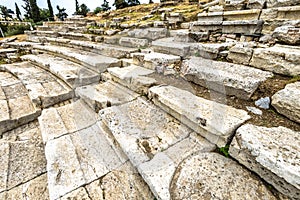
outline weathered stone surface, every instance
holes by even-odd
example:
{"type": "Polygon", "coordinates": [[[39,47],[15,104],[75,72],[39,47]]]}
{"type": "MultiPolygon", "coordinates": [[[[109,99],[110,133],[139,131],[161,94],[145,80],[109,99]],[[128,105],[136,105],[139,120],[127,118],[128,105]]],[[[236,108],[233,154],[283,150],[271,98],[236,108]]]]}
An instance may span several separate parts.
{"type": "Polygon", "coordinates": [[[261,10],[259,9],[253,9],[249,10],[240,10],[230,11],[226,11],[223,13],[224,21],[234,21],[255,20],[259,20],[259,18],[261,10]]]}
{"type": "MultiPolygon", "coordinates": [[[[84,187],[80,187],[80,188],[75,190],[60,198],[58,199],[63,200],[91,200],[91,197],[90,199],[89,195],[84,187]]],[[[103,198],[102,198],[98,200],[103,200],[103,198]]]]}
{"type": "Polygon", "coordinates": [[[247,8],[250,9],[262,9],[264,8],[266,4],[266,0],[249,0],[247,4],[247,8]]]}
{"type": "Polygon", "coordinates": [[[153,158],[153,159],[138,166],[138,169],[145,181],[146,181],[157,198],[158,199],[162,199],[166,200],[171,198],[170,189],[170,184],[172,180],[175,171],[179,164],[187,157],[191,155],[196,152],[206,152],[214,150],[215,146],[210,143],[200,136],[195,133],[191,133],[190,137],[181,141],[173,146],[162,152],[157,153],[153,158]]]}
{"type": "Polygon", "coordinates": [[[267,199],[274,200],[276,199],[263,183],[249,172],[232,160],[215,153],[200,153],[187,158],[177,169],[171,185],[171,195],[172,199],[240,199],[241,197],[247,199],[267,199]]]}
{"type": "Polygon", "coordinates": [[[154,52],[149,52],[151,53],[136,53],[132,54],[133,64],[140,66],[142,66],[148,69],[155,70],[159,67],[161,66],[164,67],[170,66],[180,68],[181,59],[180,56],[176,56],[167,54],[158,53],[154,52]]]}
{"type": "Polygon", "coordinates": [[[229,53],[227,59],[233,60],[231,61],[234,63],[246,65],[249,65],[250,61],[252,57],[253,51],[253,47],[255,47],[255,44],[253,43],[237,43],[235,46],[229,49],[229,53]]]}
{"type": "Polygon", "coordinates": [[[36,108],[32,101],[30,100],[29,95],[24,85],[20,83],[20,80],[15,77],[11,74],[6,72],[0,72],[0,131],[0,135],[7,131],[34,120],[40,114],[40,110],[36,108]]]}
{"type": "Polygon", "coordinates": [[[231,155],[241,163],[251,170],[257,173],[261,177],[274,186],[278,190],[284,194],[294,199],[300,199],[300,175],[299,148],[300,144],[299,137],[300,133],[291,130],[284,127],[269,128],[256,126],[247,124],[238,129],[229,151],[231,155]]]}
{"type": "Polygon", "coordinates": [[[1,198],[1,194],[0,193],[0,197],[1,199],[10,200],[22,199],[35,200],[49,200],[49,194],[47,186],[47,174],[44,174],[30,181],[10,190],[6,192],[4,192],[5,197],[1,198]]]}
{"type": "Polygon", "coordinates": [[[128,32],[129,37],[142,38],[148,39],[151,40],[158,40],[156,39],[167,37],[168,33],[168,30],[165,28],[148,28],[144,29],[135,29],[131,31],[128,32]]]}
{"type": "Polygon", "coordinates": [[[110,130],[122,148],[125,153],[130,159],[134,166],[136,166],[150,159],[157,153],[187,137],[191,131],[184,125],[155,106],[140,98],[129,103],[104,109],[99,112],[101,118],[104,123],[110,130]]]}
{"type": "Polygon", "coordinates": [[[227,1],[222,1],[221,4],[222,5],[224,6],[224,10],[226,11],[235,10],[243,10],[246,6],[247,0],[225,0],[227,1]]]}
{"type": "Polygon", "coordinates": [[[209,37],[209,33],[207,32],[191,32],[188,30],[173,30],[170,34],[171,37],[174,37],[174,42],[198,42],[207,41],[209,37]]]}
{"type": "Polygon", "coordinates": [[[192,57],[192,58],[184,62],[181,69],[184,76],[189,80],[195,83],[208,88],[215,91],[229,95],[234,95],[240,98],[249,99],[261,83],[267,79],[273,76],[272,73],[267,72],[242,65],[234,64],[229,63],[225,62],[214,61],[196,57],[192,57]]]}
{"type": "Polygon", "coordinates": [[[222,33],[232,33],[249,34],[261,34],[263,26],[264,21],[262,20],[247,20],[243,21],[224,21],[222,24],[222,33]]]}
{"type": "Polygon", "coordinates": [[[295,45],[300,44],[300,27],[296,28],[297,27],[289,25],[285,25],[280,27],[279,27],[275,29],[272,35],[275,39],[276,38],[279,42],[284,43],[291,45],[295,45]]]}
{"type": "Polygon", "coordinates": [[[220,54],[220,52],[224,51],[224,50],[229,48],[235,44],[231,42],[225,42],[223,43],[200,43],[192,44],[190,50],[190,54],[194,56],[201,57],[209,59],[217,59],[220,54]]]}
{"type": "Polygon", "coordinates": [[[176,88],[172,86],[156,86],[149,89],[149,98],[151,98],[154,103],[191,128],[196,132],[211,142],[219,146],[220,147],[225,146],[229,139],[234,133],[235,129],[250,118],[246,111],[236,109],[232,107],[201,98],[196,96],[189,92],[176,88]]]}
{"type": "Polygon", "coordinates": [[[117,82],[124,86],[129,88],[134,91],[138,93],[147,94],[147,92],[148,88],[156,84],[156,80],[152,78],[147,77],[147,75],[154,73],[154,71],[141,67],[133,65],[130,65],[132,66],[121,68],[117,67],[108,69],[109,73],[112,75],[112,79],[117,82]]]}
{"type": "Polygon", "coordinates": [[[200,13],[197,15],[198,21],[202,21],[209,22],[209,21],[218,22],[223,21],[223,12],[211,12],[205,13],[207,12],[203,13],[205,12],[201,13],[200,13]]]}
{"type": "Polygon", "coordinates": [[[47,52],[53,53],[59,56],[69,60],[74,61],[80,64],[82,64],[90,69],[100,73],[104,72],[109,67],[116,67],[121,65],[120,61],[117,59],[97,54],[80,50],[73,49],[65,47],[63,47],[48,45],[43,46],[41,45],[35,45],[34,48],[40,50],[47,52]]]}
{"type": "Polygon", "coordinates": [[[102,109],[104,108],[122,104],[129,102],[135,99],[139,96],[138,94],[112,81],[108,81],[106,82],[101,84],[84,86],[76,89],[76,95],[80,97],[92,108],[97,112],[102,109]]]}
{"type": "Polygon", "coordinates": [[[26,62],[21,62],[23,63],[18,63],[6,65],[1,66],[4,70],[9,72],[16,76],[24,85],[28,91],[29,96],[31,100],[35,105],[37,107],[48,107],[71,98],[73,95],[73,91],[64,83],[59,80],[53,75],[47,71],[31,64],[32,63],[26,62]]]}
{"type": "Polygon", "coordinates": [[[136,47],[140,48],[147,47],[149,44],[148,40],[146,39],[133,38],[127,37],[121,37],[119,41],[119,43],[121,46],[132,47],[136,47]]]}
{"type": "Polygon", "coordinates": [[[79,86],[86,85],[99,82],[100,76],[99,74],[95,72],[85,68],[80,65],[62,58],[57,57],[47,54],[39,54],[37,55],[27,55],[21,56],[22,60],[27,60],[33,62],[56,75],[67,83],[70,87],[75,88],[79,86]]]}
{"type": "Polygon", "coordinates": [[[280,74],[292,76],[295,76],[300,74],[300,48],[296,46],[275,45],[275,46],[267,48],[258,48],[254,50],[253,56],[251,60],[250,65],[255,67],[258,68],[280,74]]]}
{"type": "Polygon", "coordinates": [[[273,94],[272,100],[272,104],[278,112],[284,115],[290,119],[300,123],[300,82],[296,82],[294,83],[289,84],[282,90],[281,90],[274,95],[273,94]]]}
{"type": "Polygon", "coordinates": [[[174,38],[163,38],[165,39],[160,39],[152,42],[152,48],[153,48],[155,52],[163,53],[167,54],[171,54],[179,56],[184,57],[188,56],[190,48],[190,45],[189,45],[185,43],[174,42],[174,38]]]}
{"type": "Polygon", "coordinates": [[[46,160],[44,154],[44,148],[41,136],[38,127],[34,127],[18,134],[14,140],[8,141],[2,139],[0,142],[1,159],[0,172],[0,191],[8,190],[35,178],[36,177],[46,172],[46,160]]]}
{"type": "Polygon", "coordinates": [[[196,21],[191,24],[191,31],[198,32],[202,32],[215,31],[222,32],[222,25],[223,21],[196,21]]]}
{"type": "Polygon", "coordinates": [[[300,3],[300,1],[298,0],[267,0],[267,6],[268,8],[279,7],[292,6],[299,5],[300,3]]]}
{"type": "Polygon", "coordinates": [[[123,163],[115,152],[107,140],[101,128],[97,123],[87,128],[80,130],[72,134],[63,136],[57,139],[51,140],[47,142],[45,150],[47,161],[48,181],[50,197],[51,199],[55,199],[66,194],[75,189],[99,178],[121,165],[123,163]]]}

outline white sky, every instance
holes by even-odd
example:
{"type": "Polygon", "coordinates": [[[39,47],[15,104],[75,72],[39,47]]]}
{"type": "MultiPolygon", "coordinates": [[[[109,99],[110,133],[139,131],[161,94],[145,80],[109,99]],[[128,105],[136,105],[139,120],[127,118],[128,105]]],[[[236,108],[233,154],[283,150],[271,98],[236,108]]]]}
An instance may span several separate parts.
{"type": "MultiPolygon", "coordinates": [[[[75,11],[75,0],[63,0],[65,1],[59,0],[51,0],[51,3],[54,10],[55,15],[57,12],[56,6],[58,5],[61,7],[62,7],[66,8],[66,12],[70,15],[74,13],[75,11]]],[[[23,10],[21,5],[24,5],[24,2],[21,0],[0,0],[0,5],[3,5],[12,10],[15,11],[15,2],[16,2],[21,10],[23,16],[24,14],[24,10],[23,10]]],[[[85,3],[92,12],[96,7],[100,7],[103,2],[103,0],[78,0],[79,4],[85,3]]],[[[37,0],[37,3],[40,8],[48,8],[47,4],[47,0],[37,0]]],[[[147,3],[150,1],[148,0],[140,0],[140,3],[147,3]]],[[[114,2],[114,0],[108,0],[109,3],[111,7],[114,2]]],[[[154,0],[154,2],[160,2],[160,0],[154,0]]]]}

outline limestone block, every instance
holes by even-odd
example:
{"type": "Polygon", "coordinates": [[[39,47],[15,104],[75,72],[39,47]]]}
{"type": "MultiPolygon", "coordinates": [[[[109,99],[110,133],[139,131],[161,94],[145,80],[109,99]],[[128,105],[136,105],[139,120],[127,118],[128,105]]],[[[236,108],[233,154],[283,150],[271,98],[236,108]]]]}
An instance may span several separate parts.
{"type": "Polygon", "coordinates": [[[300,175],[299,150],[300,142],[298,138],[300,133],[296,132],[284,127],[279,127],[269,128],[251,125],[252,124],[246,124],[238,129],[230,148],[230,155],[234,157],[239,162],[244,165],[249,169],[257,173],[262,178],[274,186],[277,190],[293,199],[299,199],[300,193],[300,175]]]}
{"type": "Polygon", "coordinates": [[[294,83],[288,84],[284,89],[277,92],[272,98],[272,104],[278,112],[284,115],[290,119],[299,123],[300,123],[300,82],[296,82],[294,83]]]}

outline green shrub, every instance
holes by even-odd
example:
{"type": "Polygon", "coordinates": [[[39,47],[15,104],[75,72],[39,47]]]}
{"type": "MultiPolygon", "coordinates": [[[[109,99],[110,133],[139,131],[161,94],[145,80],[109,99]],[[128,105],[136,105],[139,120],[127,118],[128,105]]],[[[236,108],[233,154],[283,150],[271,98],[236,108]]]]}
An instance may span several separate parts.
{"type": "Polygon", "coordinates": [[[24,34],[25,29],[26,30],[30,30],[30,25],[26,25],[20,24],[18,25],[8,25],[7,29],[5,33],[5,36],[11,36],[20,34],[24,34]]]}

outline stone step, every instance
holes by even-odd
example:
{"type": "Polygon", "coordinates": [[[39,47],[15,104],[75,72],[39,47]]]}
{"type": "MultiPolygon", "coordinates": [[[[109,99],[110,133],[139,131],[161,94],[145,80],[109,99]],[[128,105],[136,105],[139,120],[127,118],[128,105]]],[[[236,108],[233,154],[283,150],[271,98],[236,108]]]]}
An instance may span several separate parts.
{"type": "Polygon", "coordinates": [[[155,52],[149,52],[151,53],[133,53],[132,56],[133,64],[136,65],[144,67],[148,69],[159,71],[165,70],[163,69],[165,68],[171,68],[179,70],[180,68],[181,62],[181,58],[182,57],[168,54],[157,53],[155,52]]]}
{"type": "Polygon", "coordinates": [[[126,47],[133,47],[140,48],[144,48],[148,46],[149,46],[149,41],[147,39],[143,39],[128,37],[121,37],[119,41],[119,45],[126,47]]]}
{"type": "Polygon", "coordinates": [[[128,186],[127,180],[132,186],[132,191],[138,196],[145,196],[146,199],[152,196],[147,187],[132,167],[127,161],[128,159],[121,150],[111,135],[98,120],[97,114],[84,103],[80,100],[73,103],[62,107],[45,109],[39,119],[43,139],[46,144],[45,151],[47,162],[48,180],[48,184],[50,199],[57,199],[65,195],[62,199],[67,199],[71,196],[76,195],[79,190],[86,188],[90,195],[97,195],[98,190],[100,196],[104,195],[103,192],[116,195],[118,191],[113,192],[107,181],[111,182],[116,188],[126,188],[126,195],[130,196],[128,186]],[[103,191],[98,185],[99,183],[104,186],[110,188],[109,191],[103,191]],[[114,177],[121,175],[118,179],[114,181],[114,177]],[[144,190],[137,190],[142,187],[144,190]],[[132,177],[129,181],[128,177],[132,177]]]}
{"type": "Polygon", "coordinates": [[[216,12],[200,13],[196,16],[198,17],[198,21],[227,21],[246,20],[259,20],[260,12],[261,14],[261,9],[252,9],[248,10],[236,10],[232,11],[216,12]]]}
{"type": "MultiPolygon", "coordinates": [[[[10,91],[14,96],[17,95],[18,89],[24,91],[20,89],[25,87],[27,91],[31,101],[35,104],[35,107],[45,108],[50,106],[67,100],[72,98],[74,93],[72,89],[52,74],[47,71],[28,62],[23,62],[21,63],[9,64],[0,66],[0,70],[9,72],[19,79],[21,83],[14,85],[14,89],[10,91]]],[[[18,107],[22,105],[14,105],[18,107]]]]}
{"type": "Polygon", "coordinates": [[[209,33],[207,32],[192,32],[187,29],[180,29],[178,30],[171,30],[170,33],[170,37],[173,37],[175,42],[201,42],[208,41],[209,37],[209,33]]]}
{"type": "Polygon", "coordinates": [[[76,96],[77,96],[84,100],[91,108],[97,112],[102,109],[108,107],[119,105],[132,101],[141,95],[139,95],[123,86],[120,85],[112,81],[108,81],[103,83],[95,85],[89,85],[77,88],[75,91],[76,96]]]}
{"type": "Polygon", "coordinates": [[[286,87],[282,90],[278,91],[272,98],[272,106],[280,113],[284,115],[290,119],[299,123],[300,123],[300,83],[299,81],[297,82],[286,85],[286,87]]]}
{"type": "Polygon", "coordinates": [[[24,60],[32,62],[36,64],[44,69],[49,71],[57,76],[70,86],[73,89],[80,86],[87,85],[94,83],[98,83],[100,79],[100,75],[97,73],[88,69],[83,67],[83,66],[67,60],[59,57],[54,56],[44,53],[45,54],[31,55],[25,55],[20,58],[24,60]]]}
{"type": "Polygon", "coordinates": [[[243,99],[249,99],[256,90],[260,84],[269,78],[270,78],[274,75],[269,72],[265,72],[261,70],[246,66],[224,62],[214,61],[196,57],[192,57],[192,58],[183,62],[182,69],[182,73],[186,79],[209,89],[222,93],[226,95],[233,95],[243,99]]]}
{"type": "Polygon", "coordinates": [[[94,53],[116,58],[129,58],[131,53],[138,52],[139,50],[138,48],[134,48],[124,47],[116,45],[100,43],[84,41],[55,38],[43,38],[43,39],[52,44],[65,47],[70,47],[75,48],[79,50],[88,51],[94,53]]]}
{"type": "Polygon", "coordinates": [[[228,60],[232,61],[233,63],[245,65],[249,65],[253,54],[254,48],[258,47],[256,46],[258,45],[254,42],[238,42],[240,43],[236,43],[232,48],[229,48],[227,59],[228,60]]]}
{"type": "Polygon", "coordinates": [[[216,31],[224,33],[233,34],[257,35],[261,34],[263,27],[264,21],[262,20],[238,20],[234,21],[197,21],[192,23],[191,31],[196,31],[203,32],[212,31],[216,31]]]}
{"type": "Polygon", "coordinates": [[[230,155],[242,164],[252,171],[253,171],[283,194],[288,196],[292,199],[300,199],[300,164],[299,160],[300,156],[300,143],[299,138],[300,132],[296,132],[284,127],[277,127],[269,128],[246,124],[238,129],[229,150],[230,155]]]}
{"type": "Polygon", "coordinates": [[[203,58],[215,60],[219,58],[224,57],[221,53],[234,45],[234,42],[224,42],[220,43],[195,43],[191,45],[190,50],[190,55],[199,57],[203,57],[203,58]]]}
{"type": "Polygon", "coordinates": [[[38,109],[35,104],[31,101],[30,97],[26,88],[18,78],[7,72],[0,72],[0,136],[7,131],[34,120],[39,116],[41,111],[39,107],[38,109]]]}
{"type": "Polygon", "coordinates": [[[225,105],[198,97],[187,91],[171,86],[155,86],[149,89],[149,98],[158,106],[167,112],[205,138],[219,147],[225,146],[229,140],[234,134],[236,129],[246,121],[250,119],[250,117],[246,111],[233,108],[233,107],[225,105]]]}
{"type": "Polygon", "coordinates": [[[244,199],[268,199],[273,200],[277,199],[263,182],[233,160],[220,155],[216,153],[198,153],[195,154],[188,157],[180,164],[176,170],[170,185],[171,191],[171,199],[244,199]]]}
{"type": "Polygon", "coordinates": [[[282,45],[278,45],[278,44],[272,47],[260,48],[258,48],[254,49],[253,55],[250,64],[251,66],[276,73],[284,75],[292,76],[296,76],[300,74],[300,47],[296,46],[282,45]]]}
{"type": "Polygon", "coordinates": [[[131,37],[143,39],[147,39],[151,41],[156,40],[160,38],[164,38],[168,36],[168,29],[164,28],[147,28],[143,29],[134,29],[128,32],[128,36],[131,37]]]}
{"type": "Polygon", "coordinates": [[[129,66],[121,68],[119,67],[109,68],[108,71],[111,75],[112,76],[112,80],[136,92],[140,94],[147,94],[148,92],[148,88],[156,84],[158,82],[153,78],[147,77],[147,75],[154,73],[154,71],[149,69],[134,65],[129,66]]]}
{"type": "Polygon", "coordinates": [[[107,68],[112,67],[116,67],[121,66],[121,61],[115,58],[110,57],[101,55],[95,53],[84,51],[77,49],[59,46],[51,45],[33,45],[33,48],[47,53],[53,54],[57,56],[61,57],[84,66],[96,72],[101,73],[107,70],[107,68]]]}
{"type": "Polygon", "coordinates": [[[119,144],[132,163],[137,167],[140,173],[148,184],[155,195],[157,199],[170,199],[169,187],[173,175],[178,164],[186,157],[198,151],[206,152],[214,150],[214,146],[194,133],[184,125],[154,105],[139,97],[137,100],[118,106],[114,106],[100,111],[99,114],[103,122],[112,133],[119,144]]]}
{"type": "Polygon", "coordinates": [[[171,54],[183,57],[187,57],[189,55],[190,51],[190,44],[189,44],[182,42],[174,42],[174,38],[162,38],[164,39],[159,39],[152,42],[152,46],[151,48],[156,52],[167,54],[171,54]]]}
{"type": "MultiPolygon", "coordinates": [[[[44,147],[40,131],[37,122],[33,122],[26,125],[22,126],[11,131],[7,132],[1,137],[0,144],[1,162],[0,160],[0,199],[23,199],[21,198],[16,198],[18,196],[22,197],[22,193],[27,193],[27,190],[20,191],[20,188],[28,186],[33,179],[38,179],[46,173],[46,160],[44,152],[44,147]],[[15,198],[1,198],[1,194],[3,193],[7,196],[11,196],[15,198]]],[[[44,192],[40,191],[40,195],[42,196],[44,192]]],[[[45,183],[44,185],[40,185],[40,187],[45,187],[45,183]]],[[[46,192],[45,194],[46,198],[47,196],[46,192]]]]}

